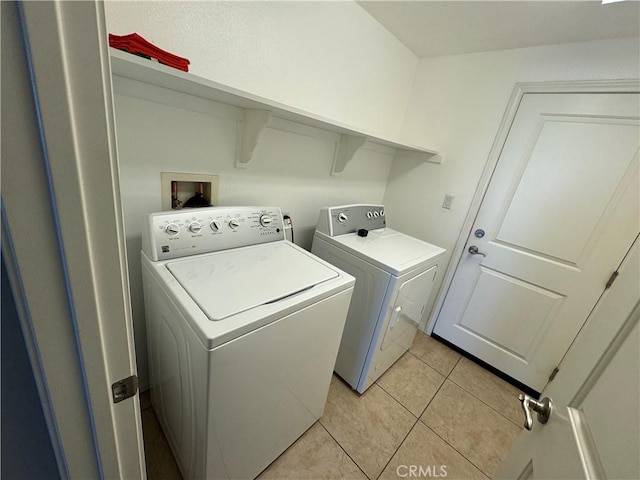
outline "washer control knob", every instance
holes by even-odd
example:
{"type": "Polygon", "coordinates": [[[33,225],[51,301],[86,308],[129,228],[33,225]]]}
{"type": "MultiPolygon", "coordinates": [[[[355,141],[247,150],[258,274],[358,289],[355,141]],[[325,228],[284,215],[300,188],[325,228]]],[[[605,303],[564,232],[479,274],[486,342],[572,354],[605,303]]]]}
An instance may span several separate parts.
{"type": "Polygon", "coordinates": [[[189,230],[193,233],[199,233],[202,229],[202,224],[196,220],[189,225],[189,230]]]}
{"type": "Polygon", "coordinates": [[[229,227],[235,230],[236,229],[239,227],[239,222],[236,218],[232,218],[228,223],[229,227]]]}
{"type": "Polygon", "coordinates": [[[273,220],[271,216],[267,214],[262,214],[264,215],[261,215],[259,220],[260,224],[264,227],[269,227],[273,220]]]}
{"type": "Polygon", "coordinates": [[[169,223],[165,228],[165,232],[170,235],[176,235],[180,232],[180,228],[177,224],[173,223],[169,223]]]}
{"type": "Polygon", "coordinates": [[[212,220],[210,223],[210,227],[213,232],[218,232],[220,229],[221,225],[219,221],[217,220],[212,220]]]}
{"type": "Polygon", "coordinates": [[[366,213],[367,218],[371,219],[373,217],[373,213],[370,211],[366,213]]]}
{"type": "Polygon", "coordinates": [[[380,217],[380,212],[376,210],[376,211],[373,212],[374,217],[380,217]]]}
{"type": "Polygon", "coordinates": [[[383,217],[385,216],[385,212],[384,210],[380,210],[380,216],[383,217]]]}
{"type": "Polygon", "coordinates": [[[348,219],[347,215],[345,213],[341,212],[340,212],[337,217],[339,222],[341,223],[345,223],[348,219]]]}

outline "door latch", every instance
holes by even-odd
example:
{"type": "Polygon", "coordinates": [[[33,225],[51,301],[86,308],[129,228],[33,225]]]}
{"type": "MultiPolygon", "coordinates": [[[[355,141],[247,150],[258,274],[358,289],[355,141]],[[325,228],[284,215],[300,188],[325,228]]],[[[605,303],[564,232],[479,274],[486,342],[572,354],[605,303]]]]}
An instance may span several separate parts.
{"type": "Polygon", "coordinates": [[[543,424],[547,423],[551,415],[553,408],[553,404],[551,399],[547,397],[543,398],[540,402],[525,394],[520,394],[519,399],[522,405],[523,410],[525,414],[525,421],[524,428],[530,431],[533,426],[533,420],[531,414],[531,410],[537,412],[538,421],[543,424]]]}
{"type": "Polygon", "coordinates": [[[468,252],[473,255],[480,255],[484,257],[486,257],[486,254],[482,252],[480,252],[477,246],[473,245],[468,248],[468,252]]]}
{"type": "Polygon", "coordinates": [[[116,382],[112,384],[112,394],[114,403],[118,403],[128,398],[135,396],[138,390],[138,379],[136,375],[133,375],[129,377],[116,382]]]}

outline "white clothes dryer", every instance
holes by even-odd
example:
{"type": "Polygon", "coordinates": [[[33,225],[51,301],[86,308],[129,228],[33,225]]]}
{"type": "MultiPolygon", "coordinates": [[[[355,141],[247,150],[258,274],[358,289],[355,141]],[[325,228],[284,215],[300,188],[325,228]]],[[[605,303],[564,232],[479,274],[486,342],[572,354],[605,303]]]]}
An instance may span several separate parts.
{"type": "Polygon", "coordinates": [[[152,404],[184,478],[221,479],[253,479],[322,416],[354,283],[354,278],[284,239],[282,214],[276,207],[213,207],[150,214],[144,231],[142,258],[152,404]]]}
{"type": "Polygon", "coordinates": [[[313,240],[312,253],[354,276],[356,283],[334,371],[361,394],[410,348],[430,296],[439,265],[445,255],[446,250],[386,227],[385,211],[383,205],[346,205],[321,209],[313,240]]]}

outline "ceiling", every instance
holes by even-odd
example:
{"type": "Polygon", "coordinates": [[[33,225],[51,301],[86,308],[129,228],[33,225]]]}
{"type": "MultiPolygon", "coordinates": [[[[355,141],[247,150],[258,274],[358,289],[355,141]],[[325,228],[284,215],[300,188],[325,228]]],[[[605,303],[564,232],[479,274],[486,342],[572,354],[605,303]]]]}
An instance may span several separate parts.
{"type": "Polygon", "coordinates": [[[468,1],[401,0],[389,1],[357,1],[373,17],[419,57],[430,57],[574,42],[640,36],[640,1],[627,1],[602,5],[601,0],[579,1],[486,1],[482,0],[468,1]]]}

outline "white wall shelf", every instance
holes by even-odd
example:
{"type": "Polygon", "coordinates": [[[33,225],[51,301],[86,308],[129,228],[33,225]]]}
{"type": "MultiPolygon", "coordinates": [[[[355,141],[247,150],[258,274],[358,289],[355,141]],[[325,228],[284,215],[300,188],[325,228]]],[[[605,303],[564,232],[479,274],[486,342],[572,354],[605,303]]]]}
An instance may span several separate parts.
{"type": "Polygon", "coordinates": [[[359,150],[368,142],[389,147],[395,150],[395,158],[410,158],[432,163],[442,163],[443,156],[434,150],[407,144],[374,135],[296,108],[246,92],[130,54],[110,47],[112,74],[118,76],[234,106],[244,110],[244,120],[239,121],[239,129],[242,133],[238,143],[235,163],[237,168],[245,168],[250,161],[264,129],[268,127],[275,117],[297,123],[330,131],[339,134],[339,139],[336,145],[331,174],[340,174],[359,150]]]}

